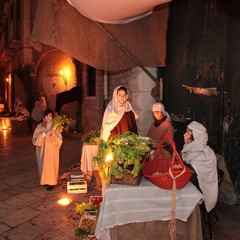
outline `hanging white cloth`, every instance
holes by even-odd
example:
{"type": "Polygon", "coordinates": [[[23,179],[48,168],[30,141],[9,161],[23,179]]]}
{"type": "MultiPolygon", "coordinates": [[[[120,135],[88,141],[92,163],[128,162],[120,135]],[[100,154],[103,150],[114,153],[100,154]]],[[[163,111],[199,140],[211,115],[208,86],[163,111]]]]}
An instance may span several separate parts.
{"type": "Polygon", "coordinates": [[[76,8],[81,14],[88,18],[98,22],[113,24],[123,24],[131,22],[137,20],[146,16],[152,13],[154,7],[172,1],[170,0],[134,0],[136,1],[128,0],[103,0],[105,1],[97,0],[67,0],[69,4],[76,8]]]}

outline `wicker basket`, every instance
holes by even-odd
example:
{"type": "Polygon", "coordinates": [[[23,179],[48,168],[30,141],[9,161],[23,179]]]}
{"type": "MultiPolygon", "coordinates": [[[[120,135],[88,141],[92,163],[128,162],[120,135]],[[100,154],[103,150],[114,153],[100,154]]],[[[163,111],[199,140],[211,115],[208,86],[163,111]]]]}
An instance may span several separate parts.
{"type": "Polygon", "coordinates": [[[153,159],[145,163],[143,167],[143,175],[147,178],[157,186],[161,188],[169,190],[174,188],[179,189],[183,188],[189,181],[194,172],[194,171],[186,167],[180,157],[176,150],[175,144],[172,138],[168,135],[163,135],[160,140],[159,144],[154,154],[153,159]],[[171,145],[173,150],[172,158],[167,158],[164,152],[162,143],[164,138],[167,138],[171,145]],[[159,156],[160,153],[160,158],[159,156]]]}

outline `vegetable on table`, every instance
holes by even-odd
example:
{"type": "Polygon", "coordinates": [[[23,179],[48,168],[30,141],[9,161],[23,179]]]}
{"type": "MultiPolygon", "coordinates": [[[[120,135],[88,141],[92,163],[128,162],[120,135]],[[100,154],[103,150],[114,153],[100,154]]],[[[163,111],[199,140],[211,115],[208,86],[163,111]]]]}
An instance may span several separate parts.
{"type": "Polygon", "coordinates": [[[96,145],[99,144],[100,140],[100,129],[97,129],[93,130],[83,135],[81,138],[83,142],[83,143],[95,145],[96,143],[96,145]]]}
{"type": "Polygon", "coordinates": [[[108,141],[100,140],[98,155],[93,159],[93,163],[98,165],[99,174],[105,179],[108,184],[111,182],[111,175],[115,176],[115,178],[119,179],[123,178],[123,174],[130,174],[134,177],[138,176],[139,173],[142,168],[143,163],[143,159],[146,154],[150,152],[150,148],[153,144],[154,146],[154,142],[151,138],[147,137],[137,136],[139,135],[129,132],[125,133],[109,139],[108,141]],[[108,159],[111,154],[111,160],[108,159]]]}

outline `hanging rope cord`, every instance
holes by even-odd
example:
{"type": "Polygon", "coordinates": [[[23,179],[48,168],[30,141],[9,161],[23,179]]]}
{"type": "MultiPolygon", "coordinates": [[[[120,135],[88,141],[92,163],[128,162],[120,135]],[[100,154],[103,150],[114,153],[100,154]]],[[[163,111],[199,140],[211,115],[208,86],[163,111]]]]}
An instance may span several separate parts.
{"type": "Polygon", "coordinates": [[[117,40],[112,34],[112,33],[107,30],[104,26],[99,23],[94,21],[94,22],[103,32],[107,34],[109,38],[113,41],[113,43],[117,46],[132,60],[150,77],[156,84],[158,86],[159,86],[159,82],[146,68],[132,53],[117,40]]]}
{"type": "Polygon", "coordinates": [[[171,167],[169,169],[169,175],[172,177],[173,181],[172,197],[171,214],[171,219],[170,219],[168,227],[171,240],[177,239],[176,238],[176,190],[177,192],[176,183],[176,179],[182,175],[186,172],[186,168],[183,168],[183,169],[179,175],[174,176],[172,172],[171,167]]]}
{"type": "MultiPolygon", "coordinates": [[[[170,214],[170,218],[168,226],[168,229],[171,240],[175,240],[176,238],[176,201],[177,187],[176,180],[181,176],[187,172],[186,166],[185,166],[177,152],[176,147],[176,146],[173,140],[170,136],[166,134],[161,137],[158,148],[155,152],[154,156],[157,156],[159,153],[159,149],[162,147],[163,139],[166,138],[170,141],[170,144],[172,148],[173,153],[171,163],[168,172],[173,181],[172,192],[172,198],[170,214]],[[182,169],[179,173],[174,176],[174,172],[173,174],[175,168],[180,169],[178,168],[182,169]]],[[[165,159],[164,151],[162,151],[163,157],[165,159]]]]}

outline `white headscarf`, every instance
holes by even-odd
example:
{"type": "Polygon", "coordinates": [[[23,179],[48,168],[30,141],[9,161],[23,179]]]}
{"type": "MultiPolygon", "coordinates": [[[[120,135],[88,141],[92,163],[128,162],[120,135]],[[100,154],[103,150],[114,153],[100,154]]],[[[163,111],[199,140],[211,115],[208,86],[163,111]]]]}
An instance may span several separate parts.
{"type": "Polygon", "coordinates": [[[165,109],[164,105],[162,103],[158,102],[156,104],[155,102],[152,106],[152,112],[156,112],[154,111],[158,112],[162,112],[165,117],[166,115],[167,119],[167,120],[171,121],[170,117],[168,113],[165,109]]]}
{"type": "Polygon", "coordinates": [[[218,186],[217,167],[217,163],[216,156],[212,149],[208,145],[207,147],[208,135],[206,129],[203,125],[193,120],[187,127],[193,132],[194,141],[187,144],[184,144],[183,149],[181,152],[182,158],[185,162],[190,163],[196,172],[198,180],[203,196],[206,208],[208,212],[212,210],[217,202],[218,194],[218,186]]]}
{"type": "Polygon", "coordinates": [[[165,108],[163,104],[159,102],[155,103],[152,105],[152,112],[157,111],[158,112],[162,112],[165,117],[166,115],[166,113],[165,108]]]}
{"type": "Polygon", "coordinates": [[[110,131],[116,126],[121,119],[125,112],[133,111],[135,115],[135,119],[139,118],[138,117],[138,116],[133,110],[131,105],[127,99],[124,104],[120,104],[117,97],[117,93],[119,88],[123,86],[119,86],[114,89],[114,90],[112,99],[107,106],[104,113],[102,124],[101,134],[100,138],[106,141],[110,135],[110,131]]]}

